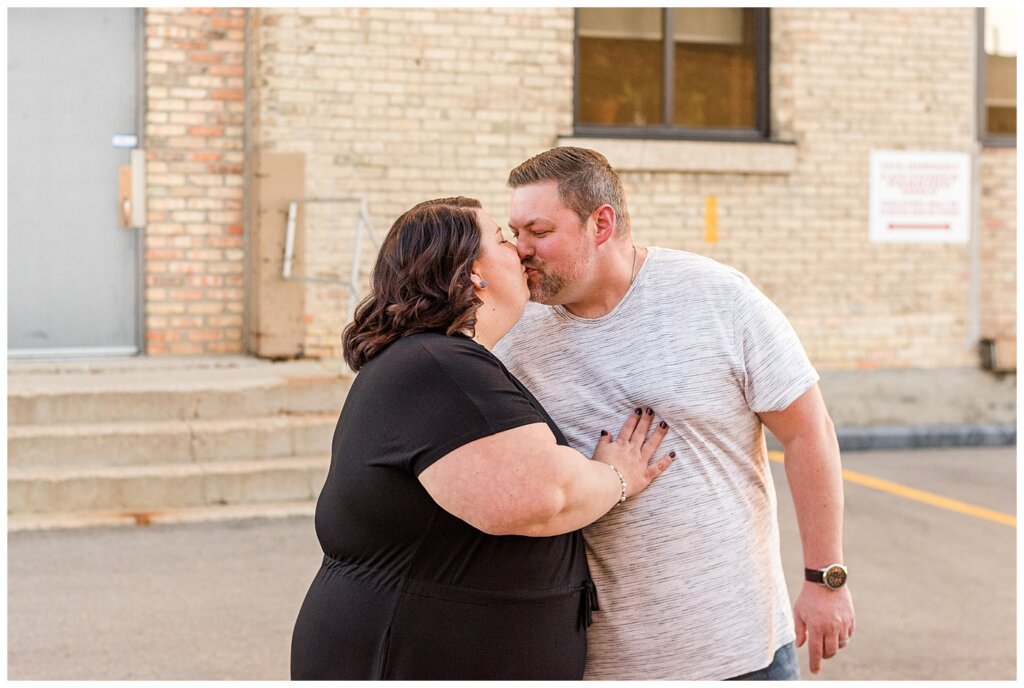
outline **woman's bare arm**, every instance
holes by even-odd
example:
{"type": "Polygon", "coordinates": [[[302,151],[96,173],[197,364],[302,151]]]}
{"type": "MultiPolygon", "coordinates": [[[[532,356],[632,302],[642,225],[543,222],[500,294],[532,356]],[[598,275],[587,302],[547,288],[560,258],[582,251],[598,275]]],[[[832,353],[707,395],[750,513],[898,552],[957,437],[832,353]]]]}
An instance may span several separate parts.
{"type": "Polygon", "coordinates": [[[594,460],[590,460],[571,448],[560,446],[544,423],[526,425],[473,441],[447,454],[422,472],[419,479],[433,499],[448,512],[488,534],[505,535],[552,536],[574,531],[596,520],[616,504],[621,496],[621,482],[609,464],[615,465],[626,478],[629,496],[638,493],[669,465],[673,458],[666,456],[653,464],[649,463],[668,429],[659,426],[649,440],[645,438],[654,416],[650,414],[631,414],[617,438],[603,437],[594,460]]]}

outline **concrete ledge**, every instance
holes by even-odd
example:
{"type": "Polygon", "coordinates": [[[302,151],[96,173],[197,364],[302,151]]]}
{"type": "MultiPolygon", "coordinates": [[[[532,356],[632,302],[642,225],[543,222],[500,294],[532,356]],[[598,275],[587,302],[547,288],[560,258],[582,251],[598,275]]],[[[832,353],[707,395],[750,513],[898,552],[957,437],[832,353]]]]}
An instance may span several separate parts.
{"type": "Polygon", "coordinates": [[[280,458],[289,456],[318,453],[330,447],[338,415],[333,412],[324,414],[305,414],[201,420],[154,422],[128,422],[99,424],[14,426],[8,429],[8,471],[39,469],[77,470],[95,468],[176,463],[186,465],[254,457],[280,458]]]}
{"type": "Polygon", "coordinates": [[[279,362],[242,355],[202,356],[140,356],[103,359],[23,360],[8,361],[8,380],[15,380],[20,375],[38,375],[42,374],[65,375],[128,373],[158,374],[165,371],[175,374],[193,375],[214,370],[238,372],[242,374],[295,375],[333,374],[350,378],[352,373],[342,362],[313,359],[305,359],[279,362]]]}
{"type": "Polygon", "coordinates": [[[1016,444],[1016,428],[1012,426],[933,426],[929,427],[890,427],[848,428],[836,430],[841,449],[847,451],[955,447],[1008,446],[1016,444]]]}
{"type": "Polygon", "coordinates": [[[996,375],[977,368],[893,369],[821,372],[820,388],[836,428],[957,428],[1000,427],[1016,425],[1016,375],[996,375]]]}
{"type": "MultiPolygon", "coordinates": [[[[955,447],[1010,446],[1016,445],[1016,427],[1012,425],[960,426],[911,426],[897,427],[889,426],[836,428],[841,451],[865,451],[955,447]]],[[[775,437],[766,431],[767,444],[771,450],[781,450],[781,445],[775,437]]]]}
{"type": "Polygon", "coordinates": [[[116,468],[92,472],[42,471],[8,477],[8,520],[14,516],[49,515],[58,516],[63,513],[88,512],[146,513],[180,509],[229,505],[250,506],[262,503],[298,502],[316,501],[330,467],[330,457],[314,456],[198,464],[116,468]]]}
{"type": "Polygon", "coordinates": [[[767,142],[728,142],[601,138],[561,137],[556,141],[558,146],[574,146],[593,149],[603,154],[617,172],[641,172],[726,173],[776,175],[792,173],[796,167],[796,145],[791,143],[767,142]]]}
{"type": "Polygon", "coordinates": [[[95,511],[48,514],[8,514],[8,533],[14,532],[120,526],[176,525],[180,524],[253,519],[262,518],[268,519],[302,517],[311,518],[315,515],[316,500],[307,501],[245,505],[222,505],[139,512],[123,511],[95,511]]]}
{"type": "Polygon", "coordinates": [[[8,377],[8,423],[13,426],[205,419],[307,413],[330,413],[337,416],[354,377],[325,366],[319,361],[296,361],[278,364],[238,357],[224,362],[201,360],[191,366],[182,358],[109,361],[101,368],[97,362],[69,362],[10,366],[8,377]]]}

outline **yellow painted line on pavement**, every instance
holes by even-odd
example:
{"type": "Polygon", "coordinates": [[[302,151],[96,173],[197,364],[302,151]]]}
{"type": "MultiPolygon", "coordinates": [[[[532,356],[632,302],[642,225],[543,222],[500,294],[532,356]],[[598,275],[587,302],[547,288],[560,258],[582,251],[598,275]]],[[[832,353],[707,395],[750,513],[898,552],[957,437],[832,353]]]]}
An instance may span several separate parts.
{"type": "MultiPolygon", "coordinates": [[[[906,486],[901,484],[860,473],[844,469],[842,473],[844,480],[892,494],[905,498],[1015,528],[1017,524],[1014,516],[995,511],[906,486]]],[[[784,458],[782,452],[770,451],[768,456],[774,461],[784,463],[784,458]]]]}

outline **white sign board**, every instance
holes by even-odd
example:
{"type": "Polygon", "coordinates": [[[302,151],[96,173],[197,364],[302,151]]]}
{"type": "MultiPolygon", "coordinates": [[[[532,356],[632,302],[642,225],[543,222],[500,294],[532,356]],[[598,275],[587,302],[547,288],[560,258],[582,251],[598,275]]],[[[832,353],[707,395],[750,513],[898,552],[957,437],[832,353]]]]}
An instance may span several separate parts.
{"type": "Polygon", "coordinates": [[[965,153],[946,153],[891,151],[872,151],[870,158],[870,241],[882,243],[967,243],[969,235],[970,209],[970,156],[965,153]]]}

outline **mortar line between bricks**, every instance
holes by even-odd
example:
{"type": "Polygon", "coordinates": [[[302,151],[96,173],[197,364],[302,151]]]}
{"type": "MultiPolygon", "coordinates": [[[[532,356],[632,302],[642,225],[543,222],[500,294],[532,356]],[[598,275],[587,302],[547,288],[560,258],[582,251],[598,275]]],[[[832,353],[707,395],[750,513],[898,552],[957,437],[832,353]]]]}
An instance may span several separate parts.
{"type": "MultiPolygon", "coordinates": [[[[927,504],[977,518],[1016,528],[1016,517],[1006,514],[900,484],[872,476],[844,469],[842,474],[845,481],[864,486],[911,500],[927,504]]],[[[783,452],[769,451],[769,459],[784,464],[783,452]]]]}

